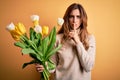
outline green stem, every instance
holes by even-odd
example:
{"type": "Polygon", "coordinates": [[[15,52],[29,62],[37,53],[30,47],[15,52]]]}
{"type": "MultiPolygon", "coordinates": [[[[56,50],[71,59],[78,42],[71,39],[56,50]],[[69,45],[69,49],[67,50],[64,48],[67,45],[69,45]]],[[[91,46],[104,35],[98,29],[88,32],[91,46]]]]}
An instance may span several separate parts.
{"type": "Polygon", "coordinates": [[[45,63],[46,62],[42,62],[42,63],[44,67],[43,75],[45,80],[49,80],[50,73],[49,72],[45,63]]]}

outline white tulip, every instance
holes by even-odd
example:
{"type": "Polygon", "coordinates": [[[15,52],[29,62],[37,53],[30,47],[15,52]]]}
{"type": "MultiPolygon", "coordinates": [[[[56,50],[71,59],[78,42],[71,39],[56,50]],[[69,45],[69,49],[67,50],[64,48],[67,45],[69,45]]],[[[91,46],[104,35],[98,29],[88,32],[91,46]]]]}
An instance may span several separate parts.
{"type": "Polygon", "coordinates": [[[12,22],[5,28],[10,31],[12,30],[15,30],[15,26],[12,22]]]}
{"type": "Polygon", "coordinates": [[[58,18],[58,25],[61,26],[63,25],[64,21],[64,19],[62,18],[58,18]]]}
{"type": "Polygon", "coordinates": [[[39,21],[39,16],[37,15],[32,15],[31,18],[32,21],[37,21],[35,20],[39,21]]]}
{"type": "Polygon", "coordinates": [[[35,25],[34,31],[37,33],[42,33],[42,29],[41,26],[37,25],[36,27],[35,25]]]}

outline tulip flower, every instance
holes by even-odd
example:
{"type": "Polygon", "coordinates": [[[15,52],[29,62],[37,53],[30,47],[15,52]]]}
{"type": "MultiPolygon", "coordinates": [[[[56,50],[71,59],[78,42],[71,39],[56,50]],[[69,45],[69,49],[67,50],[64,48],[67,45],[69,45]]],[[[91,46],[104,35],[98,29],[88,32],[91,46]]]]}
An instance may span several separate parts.
{"type": "Polygon", "coordinates": [[[36,27],[35,25],[34,31],[37,33],[42,33],[42,29],[41,26],[37,25],[36,27]]]}
{"type": "Polygon", "coordinates": [[[34,26],[40,25],[39,24],[39,16],[37,15],[33,15],[32,14],[31,19],[33,22],[34,26]]]}
{"type": "Polygon", "coordinates": [[[25,34],[26,32],[25,26],[21,23],[19,22],[20,23],[16,24],[16,28],[15,26],[17,32],[21,35],[25,34]]]}
{"type": "Polygon", "coordinates": [[[17,41],[20,40],[20,36],[26,33],[26,30],[23,24],[22,23],[18,23],[16,26],[12,23],[7,26],[7,30],[10,31],[11,35],[12,35],[13,39],[17,41]]]}
{"type": "Polygon", "coordinates": [[[58,25],[61,26],[62,26],[64,22],[63,18],[58,18],[58,25]]]}
{"type": "Polygon", "coordinates": [[[11,22],[6,28],[8,31],[15,30],[15,25],[11,22]]]}
{"type": "Polygon", "coordinates": [[[42,29],[42,35],[47,35],[49,31],[49,27],[47,26],[43,26],[42,29]]]}

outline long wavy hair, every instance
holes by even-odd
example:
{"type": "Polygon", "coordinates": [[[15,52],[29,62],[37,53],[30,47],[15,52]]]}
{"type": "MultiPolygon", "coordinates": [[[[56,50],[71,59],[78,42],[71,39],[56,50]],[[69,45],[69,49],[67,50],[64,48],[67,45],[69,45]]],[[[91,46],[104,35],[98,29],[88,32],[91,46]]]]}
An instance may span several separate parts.
{"type": "Polygon", "coordinates": [[[69,33],[71,28],[70,25],[69,20],[70,14],[73,10],[78,9],[80,13],[81,17],[80,15],[81,25],[78,27],[80,27],[79,30],[80,28],[79,35],[80,40],[84,46],[84,47],[87,51],[89,47],[88,40],[88,38],[87,40],[89,33],[88,35],[87,24],[87,16],[86,12],[82,6],[81,4],[74,3],[70,5],[67,9],[63,17],[64,21],[64,23],[61,28],[58,32],[58,34],[61,34],[62,32],[63,36],[62,40],[64,41],[68,39],[68,33],[69,33]]]}

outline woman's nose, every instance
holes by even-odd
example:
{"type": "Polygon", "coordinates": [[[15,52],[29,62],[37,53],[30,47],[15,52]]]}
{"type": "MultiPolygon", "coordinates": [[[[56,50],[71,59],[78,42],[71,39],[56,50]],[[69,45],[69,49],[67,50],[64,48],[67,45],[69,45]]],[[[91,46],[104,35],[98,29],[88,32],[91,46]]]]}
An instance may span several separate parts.
{"type": "Polygon", "coordinates": [[[76,24],[77,19],[75,16],[73,19],[74,24],[75,22],[76,24]]]}

